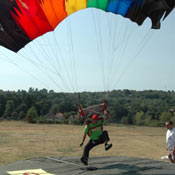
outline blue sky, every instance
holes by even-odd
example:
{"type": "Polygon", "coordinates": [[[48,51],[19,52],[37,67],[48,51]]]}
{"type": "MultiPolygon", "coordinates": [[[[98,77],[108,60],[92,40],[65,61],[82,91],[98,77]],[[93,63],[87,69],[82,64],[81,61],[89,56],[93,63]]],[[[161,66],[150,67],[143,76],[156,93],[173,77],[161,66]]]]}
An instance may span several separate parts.
{"type": "Polygon", "coordinates": [[[163,23],[160,30],[150,30],[151,23],[148,18],[140,28],[134,23],[127,19],[120,16],[93,9],[86,9],[73,14],[66,19],[58,26],[54,32],[50,32],[36,39],[16,54],[0,46],[0,89],[5,90],[15,90],[22,89],[27,90],[31,87],[41,89],[45,88],[57,92],[98,91],[104,91],[116,89],[149,90],[147,89],[160,90],[175,90],[175,83],[174,79],[175,71],[175,21],[175,15],[174,10],[163,23]]]}

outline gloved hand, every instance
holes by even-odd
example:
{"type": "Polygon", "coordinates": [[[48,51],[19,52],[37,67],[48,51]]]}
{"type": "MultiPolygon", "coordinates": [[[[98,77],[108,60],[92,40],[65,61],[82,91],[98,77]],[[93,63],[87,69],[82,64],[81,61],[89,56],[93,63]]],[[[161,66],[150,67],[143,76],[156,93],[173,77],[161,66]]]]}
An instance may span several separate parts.
{"type": "Polygon", "coordinates": [[[81,148],[83,145],[83,141],[80,145],[81,148]]]}

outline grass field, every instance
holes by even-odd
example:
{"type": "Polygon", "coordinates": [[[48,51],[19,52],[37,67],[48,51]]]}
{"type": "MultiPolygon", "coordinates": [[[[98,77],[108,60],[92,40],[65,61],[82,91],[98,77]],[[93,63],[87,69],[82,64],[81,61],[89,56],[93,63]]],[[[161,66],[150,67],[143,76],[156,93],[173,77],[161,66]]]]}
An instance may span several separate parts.
{"type": "MultiPolygon", "coordinates": [[[[79,145],[81,142],[83,134],[83,126],[60,125],[30,124],[23,122],[6,121],[2,121],[0,124],[0,165],[6,164],[20,160],[37,157],[56,156],[81,156],[83,149],[79,145]]],[[[122,156],[135,157],[148,158],[156,160],[160,160],[160,157],[167,154],[165,147],[165,138],[166,128],[137,127],[135,126],[112,126],[105,126],[104,129],[108,130],[113,145],[112,149],[108,151],[104,151],[104,145],[97,146],[91,151],[90,156],[122,156]]],[[[87,137],[86,142],[89,141],[87,137]]]]}

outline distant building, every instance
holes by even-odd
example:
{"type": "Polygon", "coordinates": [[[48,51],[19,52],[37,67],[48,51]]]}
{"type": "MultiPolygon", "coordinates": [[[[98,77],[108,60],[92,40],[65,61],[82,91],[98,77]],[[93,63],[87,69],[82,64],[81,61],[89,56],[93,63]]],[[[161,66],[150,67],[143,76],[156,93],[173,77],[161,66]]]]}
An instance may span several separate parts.
{"type": "Polygon", "coordinates": [[[64,115],[60,112],[55,115],[56,116],[56,120],[61,121],[65,119],[64,115]]]}
{"type": "Polygon", "coordinates": [[[56,117],[61,118],[63,117],[63,114],[60,112],[56,114],[56,117]]]}
{"type": "Polygon", "coordinates": [[[49,114],[45,115],[46,120],[51,122],[55,122],[59,121],[57,122],[64,120],[64,115],[63,114],[59,112],[59,113],[56,114],[56,115],[52,113],[47,113],[49,114]]]}

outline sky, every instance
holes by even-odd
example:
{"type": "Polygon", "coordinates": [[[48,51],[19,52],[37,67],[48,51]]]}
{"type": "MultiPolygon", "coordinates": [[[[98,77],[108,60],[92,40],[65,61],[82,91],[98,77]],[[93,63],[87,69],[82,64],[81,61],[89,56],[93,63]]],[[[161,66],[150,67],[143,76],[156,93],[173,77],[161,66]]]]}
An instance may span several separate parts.
{"type": "Polygon", "coordinates": [[[11,51],[0,46],[0,89],[13,91],[22,90],[27,90],[31,87],[33,88],[53,90],[57,92],[108,91],[121,89],[140,90],[175,90],[175,83],[174,79],[175,71],[175,21],[175,15],[174,11],[169,15],[165,21],[162,21],[160,30],[151,30],[151,19],[147,19],[141,27],[130,20],[114,14],[106,13],[100,10],[92,9],[86,9],[77,12],[68,17],[59,24],[54,32],[49,32],[31,42],[17,53],[11,51]]]}

